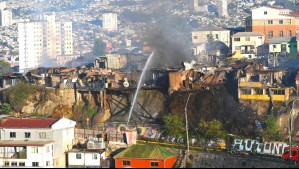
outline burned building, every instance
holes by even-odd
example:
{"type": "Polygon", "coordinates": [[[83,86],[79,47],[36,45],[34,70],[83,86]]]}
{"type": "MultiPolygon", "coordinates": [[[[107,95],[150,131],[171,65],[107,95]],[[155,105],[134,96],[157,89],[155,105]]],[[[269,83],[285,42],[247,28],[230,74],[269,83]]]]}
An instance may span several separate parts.
{"type": "Polygon", "coordinates": [[[238,97],[240,101],[245,100],[259,100],[275,102],[285,102],[289,100],[289,97],[292,92],[292,87],[283,87],[282,80],[286,72],[285,69],[277,68],[268,68],[258,64],[254,64],[252,65],[248,65],[244,70],[240,70],[242,75],[241,74],[238,80],[238,97]]]}

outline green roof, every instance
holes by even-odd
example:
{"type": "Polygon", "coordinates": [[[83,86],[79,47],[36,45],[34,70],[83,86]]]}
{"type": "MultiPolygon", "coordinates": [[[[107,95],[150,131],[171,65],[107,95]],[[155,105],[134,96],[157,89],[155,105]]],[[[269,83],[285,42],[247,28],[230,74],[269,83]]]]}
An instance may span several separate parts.
{"type": "Polygon", "coordinates": [[[137,144],[129,147],[115,156],[114,158],[125,158],[144,159],[164,159],[172,157],[177,156],[173,151],[167,148],[162,147],[158,145],[147,145],[137,144]]]}

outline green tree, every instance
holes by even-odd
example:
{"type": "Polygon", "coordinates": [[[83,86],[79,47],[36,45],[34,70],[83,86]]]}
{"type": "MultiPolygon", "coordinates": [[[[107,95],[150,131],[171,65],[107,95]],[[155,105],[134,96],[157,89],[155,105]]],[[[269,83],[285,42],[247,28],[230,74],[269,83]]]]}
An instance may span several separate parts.
{"type": "Polygon", "coordinates": [[[93,55],[97,56],[101,56],[105,55],[106,51],[106,43],[101,40],[102,39],[96,38],[94,41],[94,46],[92,52],[93,55]]]}
{"type": "Polygon", "coordinates": [[[38,90],[39,89],[35,86],[30,84],[18,82],[15,86],[11,87],[7,90],[5,90],[3,95],[6,102],[10,103],[10,104],[14,111],[21,112],[22,109],[25,104],[26,100],[28,100],[32,94],[36,93],[38,90]]]}
{"type": "Polygon", "coordinates": [[[277,123],[277,119],[274,117],[267,117],[265,120],[265,129],[259,131],[260,136],[265,140],[263,141],[281,141],[283,140],[283,136],[282,136],[281,132],[277,123]]]}
{"type": "Polygon", "coordinates": [[[172,136],[175,136],[177,138],[181,136],[181,135],[185,133],[185,127],[183,122],[183,118],[179,117],[181,116],[175,115],[165,115],[163,118],[163,119],[167,133],[172,136]]]}
{"type": "Polygon", "coordinates": [[[227,134],[225,130],[223,129],[223,125],[220,121],[216,120],[214,120],[210,122],[208,122],[203,119],[201,119],[199,124],[199,128],[197,129],[200,139],[202,139],[204,141],[205,147],[211,141],[217,142],[219,140],[217,139],[223,138],[224,140],[227,134]]]}
{"type": "Polygon", "coordinates": [[[6,73],[12,72],[13,71],[9,62],[6,61],[1,59],[0,62],[0,76],[6,73]]]}
{"type": "Polygon", "coordinates": [[[12,111],[11,105],[8,103],[3,103],[0,107],[0,114],[7,114],[12,111]]]}

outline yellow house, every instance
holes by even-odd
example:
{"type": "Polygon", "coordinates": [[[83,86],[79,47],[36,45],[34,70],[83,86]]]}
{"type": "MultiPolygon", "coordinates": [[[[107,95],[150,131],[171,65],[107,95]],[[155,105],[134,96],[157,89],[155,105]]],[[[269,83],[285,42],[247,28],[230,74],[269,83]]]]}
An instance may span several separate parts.
{"type": "Polygon", "coordinates": [[[238,87],[238,96],[239,100],[254,100],[273,101],[284,102],[288,100],[290,95],[292,91],[291,87],[281,87],[282,79],[283,74],[284,76],[284,70],[275,69],[269,70],[255,70],[251,68],[246,72],[246,76],[244,77],[239,78],[238,87]]]}

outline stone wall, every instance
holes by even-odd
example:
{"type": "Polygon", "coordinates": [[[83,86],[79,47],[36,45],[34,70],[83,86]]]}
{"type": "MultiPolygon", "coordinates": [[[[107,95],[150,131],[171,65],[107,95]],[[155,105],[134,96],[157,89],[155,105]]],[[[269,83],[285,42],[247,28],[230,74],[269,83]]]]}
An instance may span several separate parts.
{"type": "Polygon", "coordinates": [[[195,168],[290,168],[290,167],[289,163],[284,162],[283,160],[278,158],[276,159],[265,159],[261,157],[254,157],[247,155],[238,155],[223,153],[207,153],[191,152],[193,158],[190,159],[190,154],[188,157],[188,161],[192,163],[192,167],[195,168]]]}

